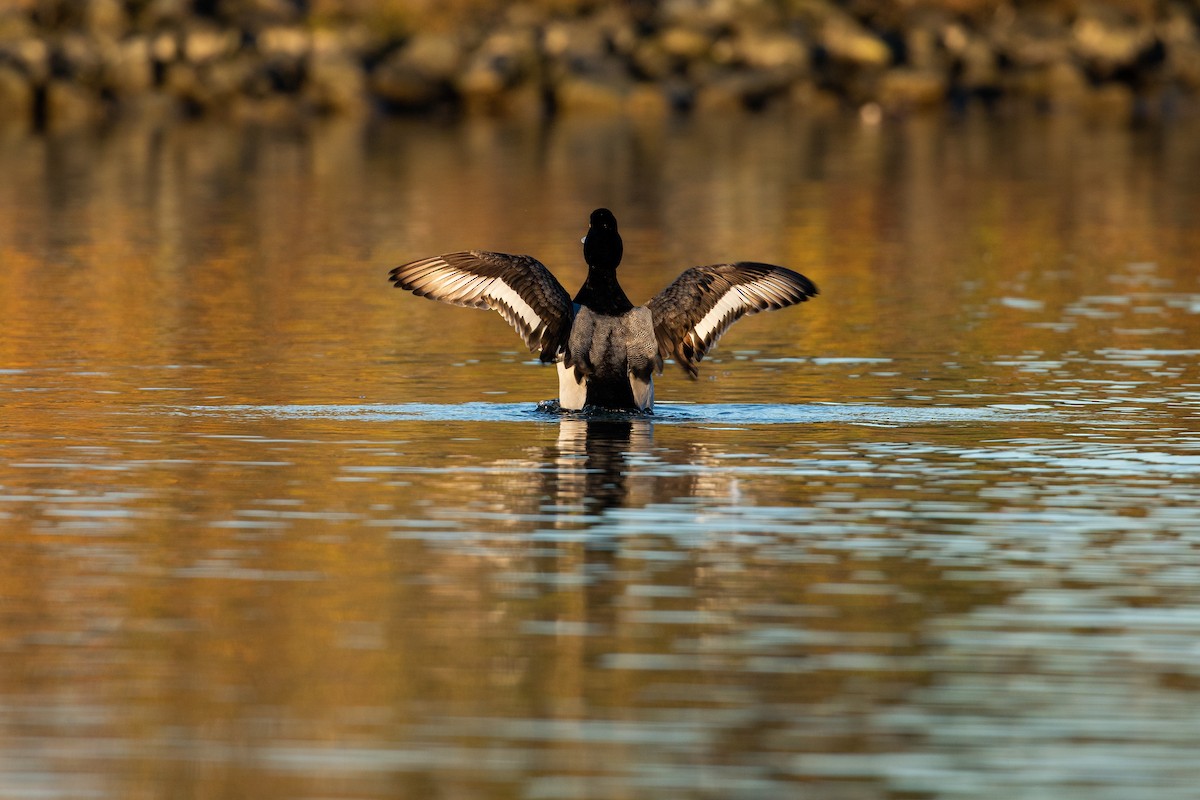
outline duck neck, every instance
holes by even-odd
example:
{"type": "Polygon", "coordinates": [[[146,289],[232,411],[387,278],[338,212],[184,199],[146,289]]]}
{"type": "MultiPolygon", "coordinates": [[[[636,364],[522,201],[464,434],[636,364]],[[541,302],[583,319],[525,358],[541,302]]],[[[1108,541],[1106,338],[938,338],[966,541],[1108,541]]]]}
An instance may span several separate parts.
{"type": "Polygon", "coordinates": [[[588,276],[575,297],[574,302],[595,312],[608,315],[621,315],[634,308],[618,281],[615,270],[589,266],[588,276]]]}

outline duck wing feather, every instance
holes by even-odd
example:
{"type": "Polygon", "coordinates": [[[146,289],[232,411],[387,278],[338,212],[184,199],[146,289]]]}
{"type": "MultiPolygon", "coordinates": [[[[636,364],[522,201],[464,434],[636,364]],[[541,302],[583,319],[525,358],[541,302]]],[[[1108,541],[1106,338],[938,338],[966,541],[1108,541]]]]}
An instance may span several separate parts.
{"type": "Polygon", "coordinates": [[[690,268],[648,302],[653,318],[660,360],[671,356],[694,379],[698,373],[698,364],[705,354],[731,325],[745,315],[794,305],[818,294],[818,289],[808,278],[784,267],[754,262],[739,262],[690,268]]]}
{"type": "Polygon", "coordinates": [[[530,256],[473,250],[433,256],[396,267],[390,271],[389,278],[395,286],[412,292],[417,295],[464,307],[495,309],[517,331],[531,351],[539,352],[542,362],[556,361],[565,350],[574,314],[572,301],[567,291],[544,265],[530,256]]]}

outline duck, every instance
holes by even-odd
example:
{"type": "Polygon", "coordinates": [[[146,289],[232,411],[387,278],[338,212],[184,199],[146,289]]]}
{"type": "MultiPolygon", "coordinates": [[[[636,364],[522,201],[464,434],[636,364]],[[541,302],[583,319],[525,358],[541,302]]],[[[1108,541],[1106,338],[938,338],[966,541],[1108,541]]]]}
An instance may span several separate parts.
{"type": "Polygon", "coordinates": [[[598,208],[590,214],[588,231],[581,241],[588,274],[573,298],[546,266],[533,257],[480,250],[459,251],[420,259],[392,268],[387,276],[394,286],[419,296],[459,306],[495,310],[512,326],[542,363],[556,363],[559,381],[558,408],[578,412],[586,408],[653,413],[655,376],[663,373],[665,359],[672,358],[693,380],[699,375],[698,363],[732,324],[743,316],[798,304],[818,295],[817,285],[803,275],[781,266],[747,261],[690,267],[642,306],[633,305],[616,277],[624,254],[616,217],[608,208],[598,208]]]}

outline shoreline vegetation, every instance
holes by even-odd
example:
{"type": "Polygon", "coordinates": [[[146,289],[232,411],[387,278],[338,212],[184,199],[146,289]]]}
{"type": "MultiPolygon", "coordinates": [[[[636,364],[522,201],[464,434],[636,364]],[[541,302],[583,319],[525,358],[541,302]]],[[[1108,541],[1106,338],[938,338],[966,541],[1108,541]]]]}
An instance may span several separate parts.
{"type": "Polygon", "coordinates": [[[946,109],[1024,107],[1047,112],[1076,112],[1124,121],[1167,118],[1195,111],[1200,94],[1200,4],[1178,0],[1039,1],[993,0],[528,0],[3,0],[0,4],[0,127],[56,131],[133,115],[281,121],[313,116],[420,114],[538,117],[587,113],[654,115],[739,113],[787,104],[821,114],[852,108],[868,119],[946,109]]]}

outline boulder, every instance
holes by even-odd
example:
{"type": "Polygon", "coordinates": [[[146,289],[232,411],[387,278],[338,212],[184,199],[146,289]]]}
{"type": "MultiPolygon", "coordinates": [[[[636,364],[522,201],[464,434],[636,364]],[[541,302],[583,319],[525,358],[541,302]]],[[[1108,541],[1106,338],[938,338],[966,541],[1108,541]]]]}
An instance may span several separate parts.
{"type": "Polygon", "coordinates": [[[51,69],[51,47],[44,38],[29,36],[0,42],[0,61],[17,68],[33,84],[44,84],[49,77],[51,69]]]}
{"type": "Polygon", "coordinates": [[[811,60],[811,54],[808,45],[796,36],[786,32],[768,29],[750,28],[741,31],[729,41],[729,60],[755,70],[784,73],[796,76],[807,73],[811,60]]]}
{"type": "Polygon", "coordinates": [[[1101,77],[1109,76],[1121,69],[1133,66],[1139,59],[1155,42],[1155,31],[1151,25],[1133,23],[1093,10],[1088,10],[1080,14],[1071,30],[1073,50],[1082,59],[1101,77]]]}
{"type": "Polygon", "coordinates": [[[213,24],[197,23],[190,26],[182,33],[181,40],[182,44],[181,53],[182,58],[190,63],[198,65],[230,56],[238,50],[240,45],[240,34],[236,29],[219,27],[213,24]]]}
{"type": "Polygon", "coordinates": [[[894,113],[904,111],[926,109],[940,106],[945,100],[948,90],[948,82],[944,72],[935,70],[906,68],[897,68],[890,70],[883,75],[878,88],[878,102],[885,111],[894,113]]]}
{"type": "Polygon", "coordinates": [[[621,82],[588,75],[569,75],[560,80],[554,88],[554,100],[556,108],[563,113],[614,114],[623,112],[626,107],[627,94],[629,87],[621,82]]]}
{"type": "Polygon", "coordinates": [[[27,128],[34,123],[34,89],[27,75],[17,68],[0,62],[0,126],[7,128],[27,128]]]}
{"type": "MultiPolygon", "coordinates": [[[[488,35],[470,57],[465,68],[455,81],[455,86],[469,112],[508,113],[514,108],[511,96],[519,85],[526,83],[541,85],[540,59],[535,29],[524,27],[504,27],[488,35]]],[[[522,97],[517,105],[524,107],[527,97],[522,97]]]]}
{"type": "Polygon", "coordinates": [[[151,54],[151,43],[145,36],[136,35],[113,43],[106,56],[104,82],[107,88],[119,96],[134,96],[148,91],[154,84],[154,72],[151,54]]]}
{"type": "Polygon", "coordinates": [[[355,43],[337,31],[319,30],[313,33],[304,92],[310,107],[320,113],[357,113],[365,109],[367,92],[366,74],[361,59],[355,52],[355,43]]]}
{"type": "Polygon", "coordinates": [[[400,109],[416,109],[428,107],[446,99],[464,60],[463,45],[458,37],[447,34],[419,34],[375,67],[370,79],[371,90],[388,105],[400,109]]]}
{"type": "Polygon", "coordinates": [[[673,26],[661,32],[657,38],[657,44],[661,51],[671,58],[680,61],[690,62],[699,60],[707,57],[714,43],[714,39],[710,34],[694,28],[682,26],[673,26]]]}
{"type": "Polygon", "coordinates": [[[115,39],[121,37],[127,32],[129,25],[129,20],[123,3],[118,0],[88,0],[80,4],[82,17],[81,22],[82,30],[90,36],[115,39]]]}
{"type": "Polygon", "coordinates": [[[45,88],[45,123],[47,128],[54,130],[61,130],[96,124],[104,118],[104,107],[98,94],[68,80],[55,78],[49,81],[45,88]]]}
{"type": "Polygon", "coordinates": [[[891,51],[885,42],[877,35],[866,29],[846,15],[836,15],[827,20],[821,31],[820,42],[831,57],[861,68],[883,68],[891,62],[891,51]]]}

